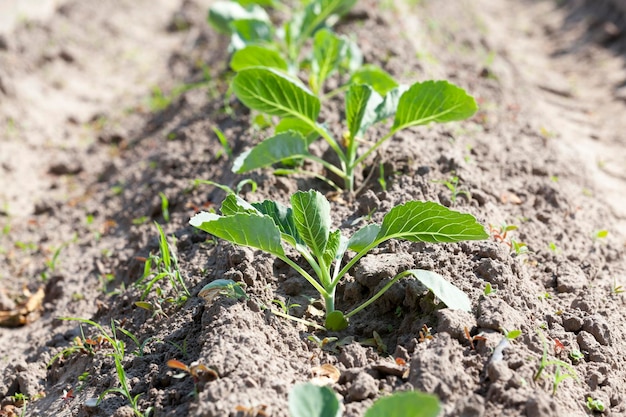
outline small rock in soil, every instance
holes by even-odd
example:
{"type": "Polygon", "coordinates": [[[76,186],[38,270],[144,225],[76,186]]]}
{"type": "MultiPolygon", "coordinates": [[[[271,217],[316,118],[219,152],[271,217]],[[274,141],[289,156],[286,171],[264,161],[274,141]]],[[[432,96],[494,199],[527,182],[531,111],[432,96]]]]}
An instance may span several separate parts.
{"type": "Polygon", "coordinates": [[[495,260],[489,259],[482,259],[476,269],[476,273],[481,277],[487,281],[498,286],[503,287],[507,285],[509,281],[512,276],[511,272],[506,270],[504,265],[500,262],[495,260]]]}
{"type": "Polygon", "coordinates": [[[583,330],[592,334],[599,343],[603,345],[611,345],[611,337],[609,325],[605,318],[599,315],[593,315],[593,316],[585,318],[583,325],[583,330]]]}
{"type": "Polygon", "coordinates": [[[448,332],[454,339],[461,340],[465,340],[465,327],[469,330],[476,326],[476,322],[472,314],[461,310],[454,310],[445,308],[435,312],[438,320],[436,329],[437,333],[448,332]]]}
{"type": "Polygon", "coordinates": [[[83,171],[83,166],[79,161],[75,160],[72,161],[68,160],[66,161],[58,161],[50,165],[48,172],[53,175],[73,175],[83,171]]]}
{"type": "Polygon", "coordinates": [[[377,380],[367,373],[361,372],[357,376],[353,382],[348,389],[347,399],[350,401],[361,401],[367,398],[373,397],[377,393],[379,384],[377,380]]]}
{"type": "Polygon", "coordinates": [[[123,407],[118,408],[112,417],[134,417],[135,415],[133,409],[129,406],[121,406],[123,407]]]}
{"type": "Polygon", "coordinates": [[[579,332],[583,325],[583,319],[579,316],[576,315],[572,312],[565,312],[562,317],[562,323],[565,330],[569,332],[579,332]]]}
{"type": "Polygon", "coordinates": [[[558,410],[559,408],[553,399],[546,396],[546,395],[541,394],[529,399],[526,404],[526,417],[556,417],[561,415],[558,410]]]}
{"type": "Polygon", "coordinates": [[[500,330],[501,328],[514,329],[519,327],[519,322],[523,317],[523,315],[508,305],[507,303],[500,299],[493,297],[487,297],[482,300],[479,306],[480,313],[477,319],[477,325],[480,327],[496,330],[500,330]]]}
{"type": "Polygon", "coordinates": [[[584,288],[587,283],[587,279],[582,269],[566,263],[559,265],[557,276],[557,291],[561,293],[574,293],[584,288]]]}
{"type": "Polygon", "coordinates": [[[457,409],[460,410],[460,416],[467,417],[481,417],[485,415],[485,410],[484,397],[475,394],[470,397],[464,400],[462,404],[457,404],[457,409]]]}
{"type": "Polygon", "coordinates": [[[593,335],[588,332],[583,330],[577,336],[577,342],[579,346],[581,351],[585,351],[591,353],[598,349],[599,349],[600,345],[596,340],[593,335]]]}
{"type": "Polygon", "coordinates": [[[361,345],[357,343],[352,343],[347,346],[343,347],[339,356],[339,362],[347,368],[360,368],[366,366],[368,362],[367,355],[367,349],[361,345]]]}
{"type": "Polygon", "coordinates": [[[507,381],[512,378],[513,372],[509,368],[506,362],[502,360],[498,361],[489,361],[487,368],[487,373],[489,380],[493,382],[500,381],[507,381]]]}

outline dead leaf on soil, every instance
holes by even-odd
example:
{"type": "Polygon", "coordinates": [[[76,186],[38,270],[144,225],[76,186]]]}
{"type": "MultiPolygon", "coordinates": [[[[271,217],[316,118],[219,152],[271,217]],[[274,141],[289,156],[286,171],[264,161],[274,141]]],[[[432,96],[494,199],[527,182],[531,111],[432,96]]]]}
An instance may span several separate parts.
{"type": "Polygon", "coordinates": [[[267,410],[268,406],[264,404],[259,405],[254,407],[248,407],[240,405],[236,406],[234,410],[238,412],[238,416],[240,412],[243,417],[268,417],[269,415],[266,410],[267,410]]]}
{"type": "Polygon", "coordinates": [[[322,386],[337,383],[340,377],[340,372],[334,365],[330,364],[322,364],[324,365],[314,367],[310,370],[313,377],[310,382],[316,385],[322,386]]]}
{"type": "Polygon", "coordinates": [[[408,378],[409,372],[409,367],[404,360],[404,364],[400,364],[397,362],[384,361],[377,364],[372,367],[383,374],[396,376],[404,379],[408,378]]]}
{"type": "Polygon", "coordinates": [[[39,311],[41,308],[45,295],[43,287],[40,287],[33,295],[28,289],[24,289],[24,294],[25,300],[14,309],[5,311],[0,311],[0,326],[7,327],[19,327],[33,322],[39,318],[39,311]]]}

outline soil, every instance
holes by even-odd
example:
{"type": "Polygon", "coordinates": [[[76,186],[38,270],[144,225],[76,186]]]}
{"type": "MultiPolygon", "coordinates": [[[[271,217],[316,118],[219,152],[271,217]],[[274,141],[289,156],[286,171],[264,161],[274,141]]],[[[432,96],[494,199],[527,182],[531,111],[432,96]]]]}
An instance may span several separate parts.
{"type": "MultiPolygon", "coordinates": [[[[276,316],[266,309],[276,299],[299,305],[289,312],[300,317],[319,304],[307,283],[285,264],[264,254],[215,240],[187,225],[194,212],[219,207],[225,192],[194,180],[209,180],[233,187],[245,177],[256,181],[259,189],[242,193],[250,202],[271,198],[286,203],[296,189],[330,191],[322,182],[298,177],[275,177],[267,170],[243,177],[231,173],[232,163],[212,129],[222,129],[236,156],[265,136],[239,102],[227,96],[227,39],[209,28],[205,19],[210,0],[66,0],[38,21],[23,16],[0,36],[0,311],[15,313],[0,331],[0,402],[4,415],[71,416],[133,416],[127,398],[110,393],[96,406],[92,400],[119,383],[110,345],[103,343],[80,349],[75,338],[97,340],[97,329],[66,318],[94,319],[111,335],[111,323],[135,335],[142,347],[118,330],[117,337],[127,343],[123,366],[140,410],[157,415],[237,416],[250,415],[288,416],[287,397],[294,384],[312,379],[315,366],[332,363],[342,374],[332,388],[342,397],[345,416],[360,416],[377,398],[399,390],[417,389],[438,395],[445,416],[581,416],[594,414],[586,407],[587,397],[602,401],[607,416],[626,416],[626,341],[622,284],[626,285],[626,139],[625,21],[620,2],[477,0],[402,2],[361,1],[336,29],[357,39],[367,61],[380,65],[403,82],[446,78],[475,96],[481,109],[470,121],[415,129],[397,135],[384,150],[386,189],[374,181],[356,199],[334,198],[331,204],[335,226],[348,230],[368,220],[379,221],[392,206],[411,200],[432,200],[474,215],[485,225],[517,224],[503,243],[495,234],[486,241],[439,245],[391,242],[376,249],[355,267],[338,290],[339,309],[349,310],[402,269],[419,268],[437,271],[471,296],[472,314],[445,308],[411,279],[400,280],[384,296],[355,317],[346,331],[331,335],[276,316]],[[178,304],[164,299],[180,295],[166,280],[143,300],[163,310],[139,308],[145,259],[160,252],[156,221],[169,237],[191,297],[178,304]],[[197,296],[202,286],[221,277],[244,283],[248,300],[219,297],[210,303],[197,296]],[[535,380],[544,348],[550,360],[558,359],[574,368],[576,377],[562,380],[553,392],[556,366],[551,365],[535,380]],[[205,365],[218,375],[195,381],[166,365],[169,359],[205,365]],[[522,330],[499,355],[493,353],[508,330],[522,330]],[[322,349],[307,338],[312,334],[339,338],[322,349]],[[458,198],[440,181],[459,176],[458,198]],[[510,239],[527,244],[528,253],[517,253],[509,247],[510,239]],[[386,345],[369,346],[375,331],[386,345]],[[29,396],[26,404],[14,401],[15,393],[29,396]],[[161,192],[170,204],[164,211],[161,192]]],[[[330,125],[339,118],[341,102],[336,99],[322,115],[330,125]]]]}

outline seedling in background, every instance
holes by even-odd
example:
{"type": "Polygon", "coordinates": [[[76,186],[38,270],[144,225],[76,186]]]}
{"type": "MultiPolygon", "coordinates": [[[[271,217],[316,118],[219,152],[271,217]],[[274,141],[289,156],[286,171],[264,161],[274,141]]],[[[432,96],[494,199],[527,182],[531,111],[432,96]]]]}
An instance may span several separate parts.
{"type": "Polygon", "coordinates": [[[483,291],[483,293],[485,296],[489,296],[489,295],[494,293],[497,291],[492,287],[491,283],[487,282],[483,291]]]}
{"type": "MultiPolygon", "coordinates": [[[[407,391],[399,392],[378,399],[365,412],[364,417],[405,417],[409,416],[430,417],[438,417],[441,408],[437,396],[416,391],[407,391]]],[[[311,383],[303,383],[295,385],[290,392],[288,401],[290,417],[342,417],[342,411],[338,397],[330,387],[315,385],[311,383]]]]}
{"type": "Polygon", "coordinates": [[[501,329],[504,335],[507,340],[511,341],[515,339],[520,336],[521,336],[522,332],[521,330],[517,329],[516,329],[509,331],[503,328],[501,329]]]}
{"type": "Polygon", "coordinates": [[[169,202],[166,195],[160,191],[159,195],[161,199],[161,210],[163,218],[166,223],[170,221],[169,202]]]}
{"type": "Polygon", "coordinates": [[[591,397],[587,397],[586,405],[589,410],[595,412],[601,412],[601,413],[605,411],[605,407],[602,401],[598,399],[594,399],[591,397]]]}
{"type": "Polygon", "coordinates": [[[223,131],[216,126],[213,126],[212,129],[216,135],[222,147],[216,154],[216,159],[219,159],[222,155],[226,155],[227,159],[232,158],[232,151],[229,144],[227,139],[224,134],[223,131]]]}
{"type": "Polygon", "coordinates": [[[348,12],[357,0],[313,0],[303,3],[301,8],[291,11],[291,16],[281,28],[275,28],[267,12],[257,4],[242,5],[237,2],[217,1],[210,7],[208,22],[218,31],[231,36],[230,51],[234,52],[230,64],[231,68],[235,71],[254,66],[262,66],[276,68],[294,75],[304,68],[310,69],[309,85],[317,95],[321,91],[325,80],[336,71],[340,71],[350,73],[362,65],[362,55],[355,43],[344,37],[336,35],[329,29],[340,16],[348,12]],[[304,45],[313,42],[311,58],[305,59],[300,55],[304,45]]]}
{"type": "Polygon", "coordinates": [[[569,354],[570,360],[571,358],[574,363],[577,363],[583,360],[584,360],[585,356],[581,351],[577,349],[573,349],[569,354]]]}
{"type": "Polygon", "coordinates": [[[114,320],[111,321],[111,335],[99,324],[91,320],[80,318],[71,318],[60,318],[63,320],[76,321],[93,326],[97,329],[99,333],[96,339],[110,347],[114,350],[107,355],[113,357],[120,386],[107,389],[98,397],[97,404],[101,403],[105,396],[112,393],[120,394],[127,399],[136,417],[147,417],[150,413],[153,407],[149,407],[144,414],[139,408],[138,401],[141,393],[134,396],[131,394],[126,373],[122,364],[125,356],[125,345],[123,341],[117,339],[117,330],[114,320]]]}
{"type": "Polygon", "coordinates": [[[289,315],[289,311],[293,308],[297,307],[301,307],[301,305],[296,303],[286,303],[279,299],[273,299],[272,302],[273,303],[280,307],[282,311],[285,315],[289,315]]]}
{"type": "Polygon", "coordinates": [[[624,293],[625,291],[622,286],[623,285],[618,284],[615,278],[614,279],[612,293],[616,295],[624,293]]]}
{"type": "Polygon", "coordinates": [[[551,251],[556,255],[560,253],[561,251],[554,242],[550,242],[548,246],[551,251]]]}
{"type": "MultiPolygon", "coordinates": [[[[361,81],[350,84],[345,97],[346,132],[342,138],[336,138],[324,124],[318,123],[321,103],[319,98],[302,85],[300,81],[272,68],[252,67],[241,70],[234,78],[232,84],[233,90],[238,99],[249,108],[280,119],[274,135],[241,155],[234,161],[233,172],[243,173],[285,161],[289,162],[307,160],[320,164],[332,175],[338,177],[347,191],[354,192],[355,170],[385,142],[404,129],[433,122],[443,123],[467,119],[477,111],[476,101],[462,89],[446,81],[428,81],[416,83],[409,87],[399,85],[387,74],[380,70],[369,74],[361,81]],[[394,115],[394,121],[386,135],[370,140],[370,147],[359,153],[359,145],[366,136],[369,127],[383,122],[394,115]],[[337,166],[309,152],[308,147],[321,136],[336,155],[339,162],[337,166]]],[[[295,173],[317,177],[339,191],[340,186],[327,176],[299,168],[277,170],[278,174],[295,173]]]]}
{"type": "Polygon", "coordinates": [[[291,209],[271,200],[251,204],[233,194],[228,195],[221,207],[222,215],[202,212],[191,218],[190,224],[206,232],[235,244],[260,249],[277,257],[289,265],[300,274],[317,290],[324,300],[326,309],[325,327],[330,330],[340,330],[347,327],[349,318],[374,302],[401,278],[412,276],[433,292],[437,298],[449,307],[470,311],[471,304],[467,295],[435,272],[420,270],[409,270],[399,273],[373,296],[347,314],[335,309],[335,290],[342,278],[361,258],[374,248],[391,239],[437,243],[484,239],[488,237],[484,229],[473,216],[456,212],[433,202],[410,201],[395,207],[385,216],[381,225],[375,224],[365,225],[348,239],[338,230],[331,230],[330,204],[323,195],[312,190],[307,192],[298,192],[291,196],[291,209]],[[296,250],[314,271],[315,278],[286,254],[285,247],[291,247],[296,250]],[[348,249],[356,254],[342,267],[342,262],[348,249]]]}
{"type": "Polygon", "coordinates": [[[365,339],[360,342],[361,345],[366,346],[375,347],[379,354],[388,354],[387,346],[378,332],[374,331],[372,333],[372,338],[365,339]]]}
{"type": "Polygon", "coordinates": [[[594,235],[595,239],[603,239],[607,237],[609,233],[608,230],[598,230],[594,235]]]}
{"type": "Polygon", "coordinates": [[[182,362],[175,359],[171,359],[167,361],[167,366],[174,369],[182,370],[184,372],[173,376],[176,378],[182,378],[188,375],[192,377],[194,384],[194,396],[197,396],[201,388],[202,384],[218,379],[219,377],[216,371],[199,362],[193,362],[188,366],[182,362]]]}
{"type": "Polygon", "coordinates": [[[494,239],[505,244],[510,248],[512,252],[519,256],[530,252],[527,246],[524,242],[520,242],[508,236],[509,232],[518,230],[518,226],[514,225],[510,225],[504,224],[498,227],[497,228],[490,224],[489,226],[490,232],[494,239]]]}
{"type": "Polygon", "coordinates": [[[447,180],[437,180],[433,181],[433,182],[442,184],[446,186],[451,193],[450,200],[452,204],[456,203],[457,199],[460,195],[464,195],[468,200],[471,200],[471,196],[470,192],[459,187],[459,176],[453,175],[447,180]]]}
{"type": "Polygon", "coordinates": [[[307,337],[307,339],[315,344],[319,349],[324,350],[329,344],[334,342],[338,340],[338,338],[336,337],[326,337],[322,339],[313,334],[312,334],[307,337]]]}
{"type": "Polygon", "coordinates": [[[568,363],[558,359],[548,360],[548,344],[544,335],[541,331],[537,330],[537,334],[540,336],[543,347],[543,352],[538,369],[533,378],[535,382],[540,378],[543,372],[548,366],[555,366],[555,372],[552,379],[552,395],[555,395],[559,384],[563,381],[569,378],[576,380],[578,380],[577,374],[574,368],[568,363]],[[563,368],[566,372],[563,373],[563,368]]]}
{"type": "MultiPolygon", "coordinates": [[[[142,303],[156,284],[163,279],[167,279],[170,283],[176,295],[174,299],[166,298],[162,301],[172,301],[181,306],[187,299],[191,295],[180,272],[176,255],[171,249],[170,245],[161,226],[155,222],[159,235],[159,255],[152,254],[145,260],[143,277],[134,285],[138,288],[143,291],[141,297],[142,303]]],[[[161,300],[162,296],[160,292],[158,295],[161,300]]],[[[137,305],[143,308],[147,307],[143,305],[137,305]]]]}

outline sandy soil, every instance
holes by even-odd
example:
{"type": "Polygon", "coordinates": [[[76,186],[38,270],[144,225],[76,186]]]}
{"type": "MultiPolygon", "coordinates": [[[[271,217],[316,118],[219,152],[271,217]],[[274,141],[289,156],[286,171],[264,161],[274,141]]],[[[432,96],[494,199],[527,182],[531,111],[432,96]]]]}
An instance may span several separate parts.
{"type": "MultiPolygon", "coordinates": [[[[359,416],[377,398],[398,390],[417,389],[437,394],[447,416],[588,416],[587,397],[604,402],[607,416],[626,415],[624,301],[619,285],[626,285],[626,209],[625,26],[618,2],[467,0],[381,3],[363,0],[336,29],[356,37],[367,61],[381,65],[402,82],[445,78],[469,91],[479,101],[480,112],[467,122],[418,128],[398,135],[386,146],[387,189],[374,184],[354,201],[334,199],[332,211],[337,227],[372,213],[376,222],[393,206],[412,199],[432,200],[472,214],[485,225],[515,224],[519,227],[511,237],[528,245],[529,253],[518,255],[496,237],[482,242],[438,245],[387,243],[362,260],[339,289],[341,308],[350,308],[402,269],[419,268],[437,271],[471,296],[473,312],[465,313],[436,306],[411,279],[400,281],[335,337],[352,343],[321,349],[307,339],[313,329],[284,320],[263,309],[275,299],[303,305],[291,311],[301,316],[314,295],[305,280],[273,257],[214,240],[187,225],[195,211],[219,206],[225,193],[209,185],[192,185],[197,178],[234,186],[239,180],[212,129],[224,131],[236,155],[263,138],[242,105],[225,97],[227,85],[227,39],[215,33],[204,20],[210,1],[66,0],[44,18],[21,17],[14,28],[4,30],[0,52],[0,310],[17,312],[0,330],[0,415],[18,415],[25,406],[27,415],[133,416],[126,398],[111,393],[96,407],[89,401],[119,383],[109,344],[103,343],[87,349],[76,345],[76,338],[98,340],[96,328],[60,317],[93,319],[111,335],[111,323],[133,334],[142,346],[118,332],[127,347],[123,363],[132,395],[139,395],[139,409],[156,415],[241,416],[245,409],[263,406],[268,416],[287,416],[287,396],[294,383],[311,379],[313,367],[330,362],[342,372],[333,389],[342,396],[346,416],[359,416]],[[138,308],[145,259],[160,252],[155,222],[161,224],[169,238],[191,297],[179,304],[165,300],[180,293],[164,281],[145,297],[154,311],[138,308]],[[221,277],[243,282],[250,297],[246,302],[221,298],[210,304],[197,296],[202,286],[221,277]],[[534,380],[545,343],[549,357],[572,365],[577,377],[563,380],[553,394],[554,365],[534,380]],[[212,368],[219,376],[197,384],[165,365],[171,358],[212,368]],[[507,346],[502,361],[491,361],[492,351],[503,339],[502,329],[521,329],[522,335],[507,346]],[[470,196],[454,200],[441,182],[455,173],[470,196]],[[375,331],[383,338],[386,350],[365,345],[375,331]],[[393,370],[394,357],[407,361],[408,374],[393,370]],[[15,393],[29,396],[25,405],[15,401],[15,393]],[[423,337],[424,325],[431,329],[432,339],[423,337]],[[487,282],[496,290],[485,296],[487,282]],[[165,213],[161,193],[170,203],[165,213]]],[[[305,178],[275,177],[265,170],[250,175],[260,187],[243,195],[252,202],[270,198],[285,202],[296,189],[330,191],[322,183],[305,178]]],[[[335,120],[342,102],[335,99],[323,113],[326,120],[335,120]]]]}

